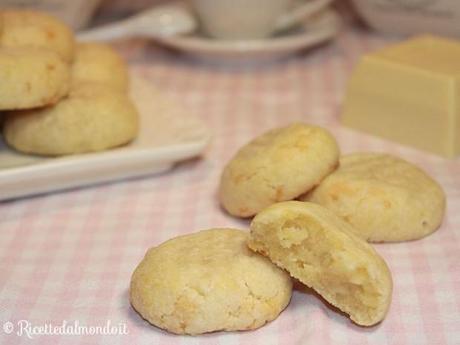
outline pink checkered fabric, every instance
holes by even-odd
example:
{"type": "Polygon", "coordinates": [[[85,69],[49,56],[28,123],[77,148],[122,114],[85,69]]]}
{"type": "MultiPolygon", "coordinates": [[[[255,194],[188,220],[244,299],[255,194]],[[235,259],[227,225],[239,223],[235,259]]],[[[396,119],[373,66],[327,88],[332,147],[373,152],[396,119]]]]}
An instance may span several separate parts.
{"type": "Polygon", "coordinates": [[[168,52],[141,41],[121,43],[117,46],[158,88],[184,106],[191,114],[204,120],[214,135],[213,141],[201,158],[181,163],[171,171],[160,175],[0,203],[0,327],[0,344],[156,344],[169,345],[196,344],[229,345],[322,344],[423,345],[460,344],[460,161],[443,159],[340,127],[338,121],[346,81],[358,56],[385,43],[382,39],[358,31],[345,31],[336,42],[276,63],[242,67],[211,65],[168,52]],[[199,337],[174,336],[149,325],[134,312],[128,301],[128,287],[131,273],[148,248],[178,235],[213,227],[247,228],[249,223],[231,218],[220,210],[215,195],[222,167],[240,145],[266,130],[293,121],[303,121],[325,126],[336,135],[343,152],[362,150],[381,151],[398,155],[423,167],[442,184],[447,194],[448,208],[442,229],[425,239],[408,243],[377,245],[377,249],[390,265],[394,281],[394,294],[390,312],[384,322],[373,328],[358,327],[310,293],[296,291],[288,308],[274,321],[259,330],[249,332],[217,333],[199,337]],[[33,325],[72,323],[89,326],[126,324],[128,335],[35,336],[32,340],[16,334],[19,320],[27,320],[33,325]]]}

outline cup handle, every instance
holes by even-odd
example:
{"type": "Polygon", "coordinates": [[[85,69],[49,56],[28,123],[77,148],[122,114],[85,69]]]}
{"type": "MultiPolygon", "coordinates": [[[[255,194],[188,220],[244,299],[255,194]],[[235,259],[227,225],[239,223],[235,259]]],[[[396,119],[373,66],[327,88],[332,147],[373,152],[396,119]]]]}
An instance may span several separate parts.
{"type": "Polygon", "coordinates": [[[282,14],[278,20],[275,25],[275,31],[282,31],[288,29],[302,21],[302,20],[315,14],[327,6],[335,0],[312,0],[303,4],[299,4],[292,9],[286,13],[282,14]]]}

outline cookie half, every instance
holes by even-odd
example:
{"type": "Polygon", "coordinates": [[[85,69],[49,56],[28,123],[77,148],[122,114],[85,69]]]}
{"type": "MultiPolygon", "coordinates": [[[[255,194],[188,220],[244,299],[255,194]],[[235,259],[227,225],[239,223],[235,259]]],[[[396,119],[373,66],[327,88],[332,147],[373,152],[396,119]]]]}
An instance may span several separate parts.
{"type": "Polygon", "coordinates": [[[289,126],[272,130],[256,138],[240,149],[225,167],[221,177],[219,192],[220,203],[232,215],[242,217],[251,217],[269,205],[281,201],[291,200],[310,190],[335,169],[338,163],[339,155],[339,148],[333,136],[324,128],[298,123],[289,126]]]}
{"type": "Polygon", "coordinates": [[[156,326],[176,334],[199,334],[216,331],[230,331],[255,329],[276,318],[290,301],[292,290],[292,283],[288,274],[277,267],[264,257],[249,250],[246,245],[248,235],[245,231],[230,229],[211,229],[188,235],[177,237],[149,250],[132,275],[130,290],[130,298],[132,306],[143,318],[156,326]]]}
{"type": "Polygon", "coordinates": [[[402,159],[387,154],[373,153],[357,153],[344,156],[340,159],[340,167],[326,178],[313,192],[301,198],[324,206],[332,211],[353,226],[359,236],[366,240],[373,242],[393,242],[419,239],[430,234],[440,227],[445,211],[446,199],[443,191],[439,184],[418,167],[402,159]]]}
{"type": "Polygon", "coordinates": [[[258,214],[251,223],[251,232],[248,246],[253,250],[267,256],[273,262],[290,273],[295,278],[316,291],[330,303],[349,315],[352,320],[359,325],[368,326],[378,323],[385,317],[391,301],[392,287],[392,278],[386,263],[368,243],[356,236],[350,225],[322,206],[308,202],[290,201],[273,205],[258,214]]]}

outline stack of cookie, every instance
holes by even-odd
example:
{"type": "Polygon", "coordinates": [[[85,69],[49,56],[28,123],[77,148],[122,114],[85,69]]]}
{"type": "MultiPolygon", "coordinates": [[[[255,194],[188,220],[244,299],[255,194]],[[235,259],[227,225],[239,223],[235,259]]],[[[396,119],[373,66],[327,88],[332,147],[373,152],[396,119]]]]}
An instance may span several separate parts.
{"type": "Polygon", "coordinates": [[[97,44],[78,44],[69,28],[54,17],[40,12],[25,10],[1,10],[0,15],[0,103],[0,111],[4,112],[3,135],[9,146],[24,153],[55,156],[99,151],[125,144],[136,138],[138,130],[138,113],[127,94],[128,86],[128,76],[125,64],[115,51],[108,46],[97,44]]]}
{"type": "Polygon", "coordinates": [[[150,323],[177,334],[198,334],[221,330],[245,330],[257,328],[277,317],[288,304],[292,293],[292,277],[319,293],[324,299],[344,312],[358,325],[371,326],[383,320],[389,308],[392,294],[392,280],[390,270],[383,259],[368,242],[413,240],[426,236],[438,228],[442,220],[445,207],[445,196],[440,186],[419,168],[401,159],[384,154],[360,153],[340,157],[338,145],[332,135],[323,128],[301,124],[296,124],[270,131],[255,139],[238,151],[223,171],[219,192],[221,204],[230,214],[241,217],[255,216],[250,225],[250,233],[232,229],[212,229],[176,238],[150,250],[132,275],[130,297],[133,307],[150,323]]]}

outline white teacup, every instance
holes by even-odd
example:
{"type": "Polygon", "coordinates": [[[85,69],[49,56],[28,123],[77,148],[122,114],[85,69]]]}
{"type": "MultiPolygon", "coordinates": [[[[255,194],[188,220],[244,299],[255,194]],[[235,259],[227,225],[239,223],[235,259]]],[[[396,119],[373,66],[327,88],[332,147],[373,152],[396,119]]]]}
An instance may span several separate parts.
{"type": "Polygon", "coordinates": [[[263,38],[269,36],[275,32],[283,30],[296,25],[307,17],[313,15],[331,3],[334,0],[305,0],[301,1],[297,0],[190,0],[194,9],[198,16],[203,29],[207,34],[215,38],[231,40],[254,39],[263,38]]]}

